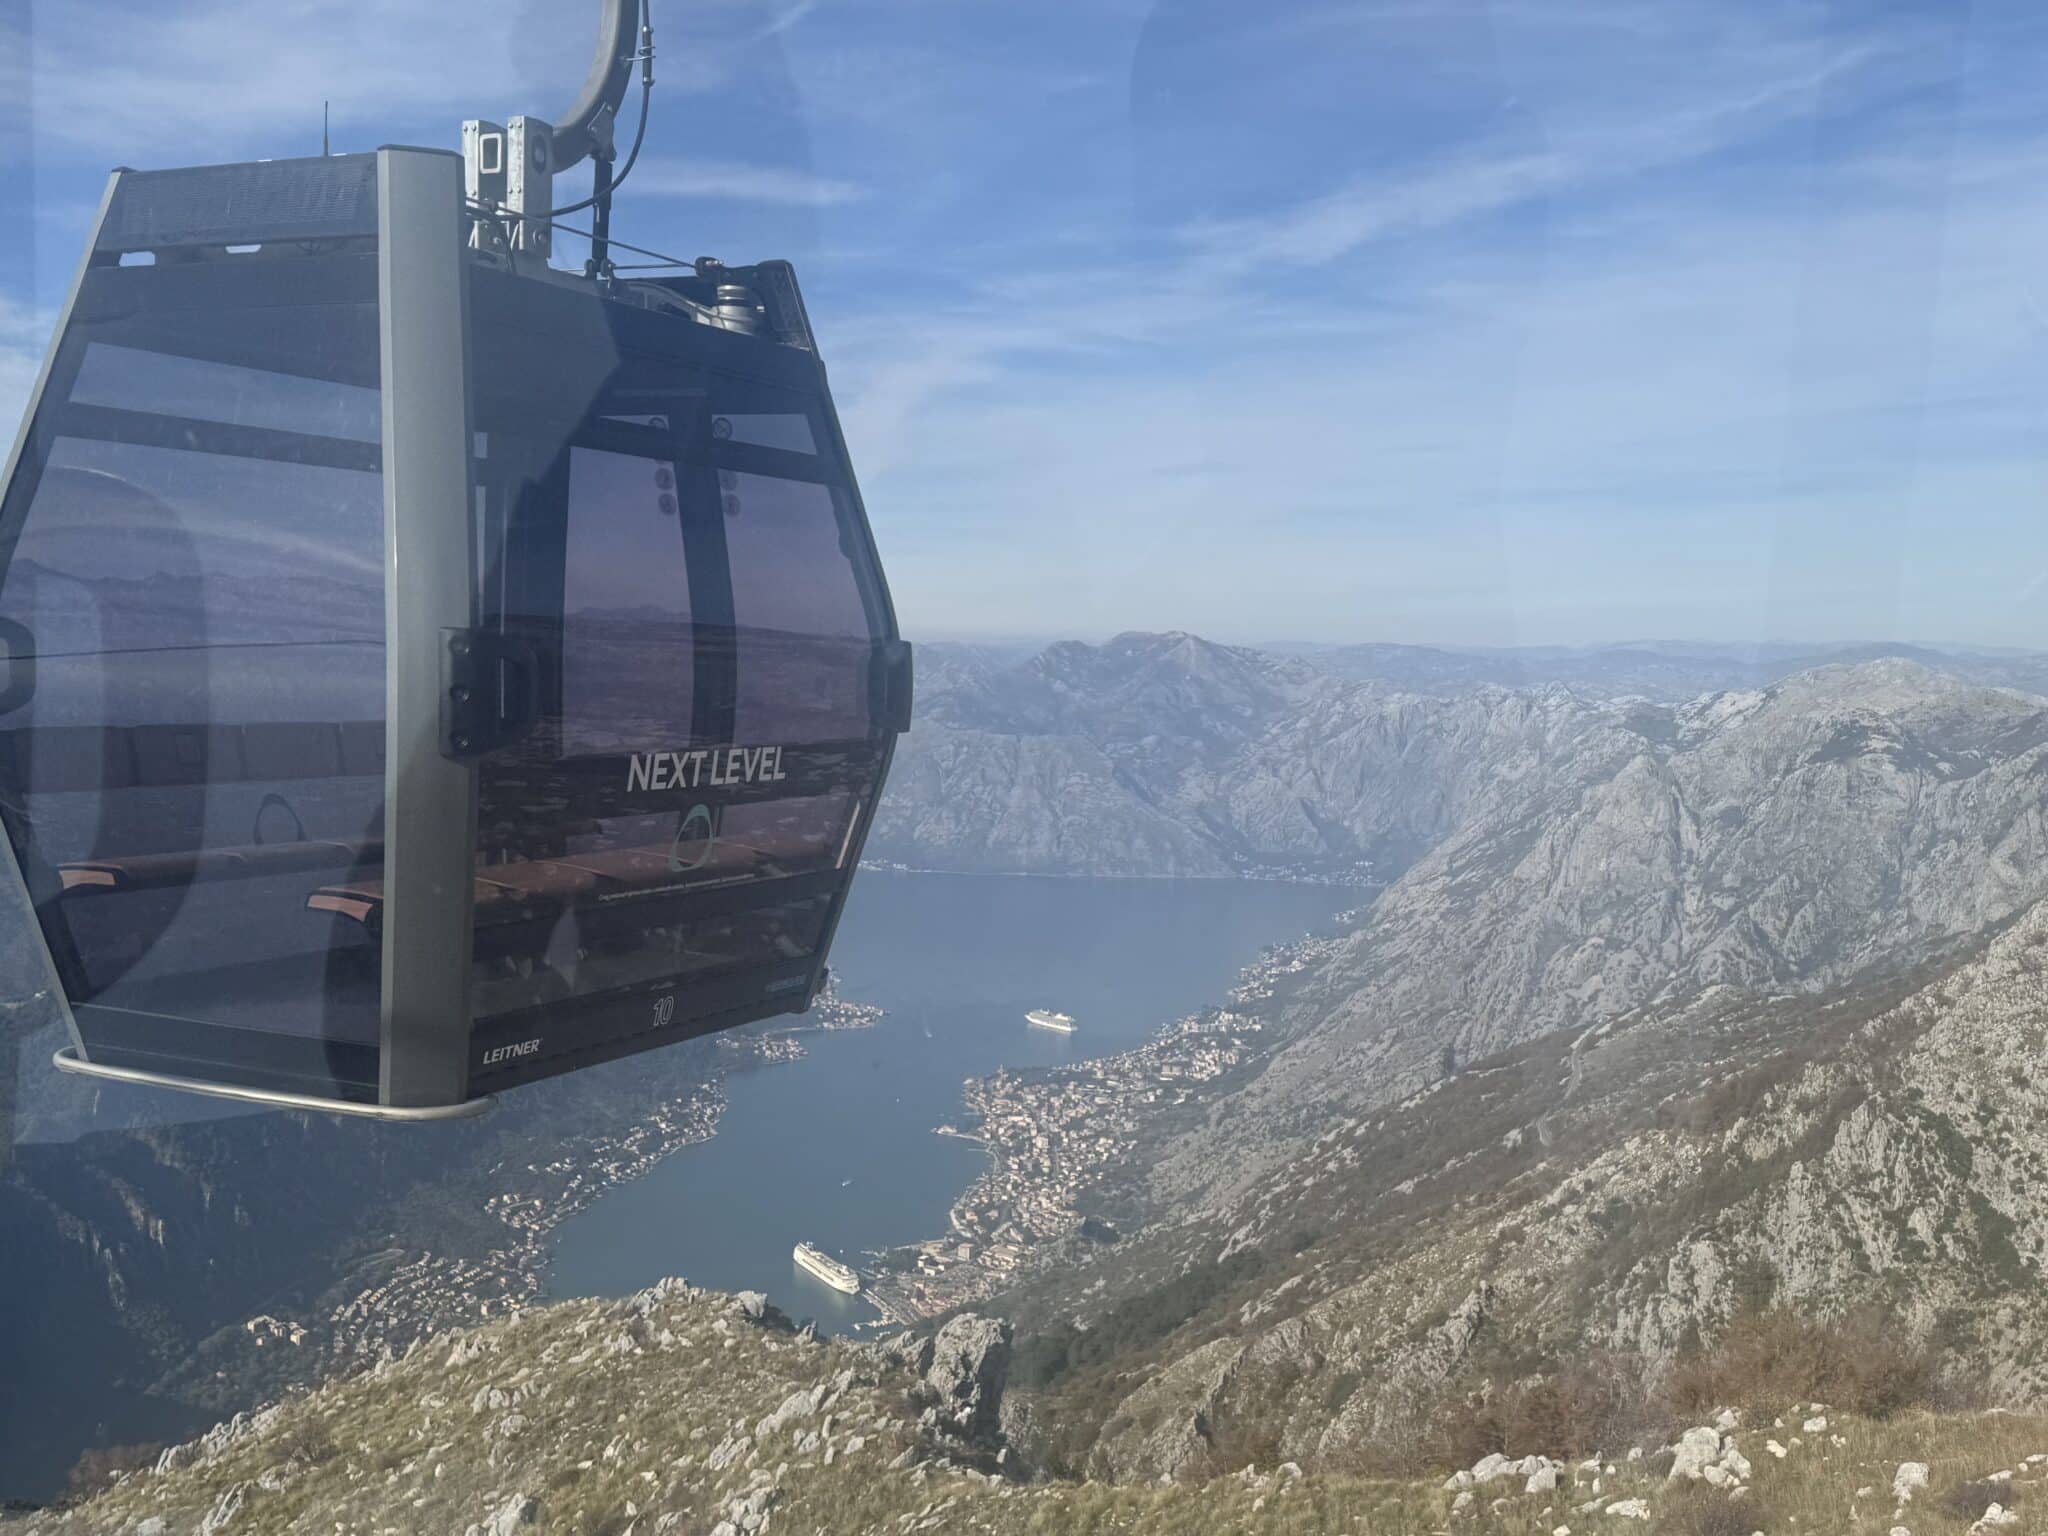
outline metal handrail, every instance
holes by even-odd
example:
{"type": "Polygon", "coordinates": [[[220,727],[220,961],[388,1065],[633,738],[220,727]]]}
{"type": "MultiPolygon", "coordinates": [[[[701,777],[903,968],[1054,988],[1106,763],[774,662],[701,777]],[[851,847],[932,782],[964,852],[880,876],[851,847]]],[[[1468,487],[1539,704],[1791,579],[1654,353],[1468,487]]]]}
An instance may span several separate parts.
{"type": "Polygon", "coordinates": [[[63,1073],[143,1086],[171,1089],[273,1108],[341,1115],[392,1122],[418,1123],[469,1118],[489,1112],[495,1105],[493,1096],[485,1095],[455,1104],[423,1107],[397,1106],[327,1098],[204,1080],[88,1061],[73,1047],[67,1046],[54,1053],[53,1065],[63,1073]]]}

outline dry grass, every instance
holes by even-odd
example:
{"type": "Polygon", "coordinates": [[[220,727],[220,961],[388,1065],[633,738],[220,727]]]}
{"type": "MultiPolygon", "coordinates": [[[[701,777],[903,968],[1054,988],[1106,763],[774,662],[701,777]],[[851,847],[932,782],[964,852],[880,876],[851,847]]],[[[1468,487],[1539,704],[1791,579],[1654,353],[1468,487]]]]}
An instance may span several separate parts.
{"type": "Polygon", "coordinates": [[[2015,1508],[2020,1500],[2011,1479],[1969,1478],[1945,1489],[1937,1496],[1940,1509],[1953,1518],[1973,1522],[1982,1517],[1993,1503],[2006,1508],[2015,1508]]]}
{"type": "Polygon", "coordinates": [[[1669,1436],[1676,1422],[1673,1412],[1643,1385],[1641,1366],[1627,1357],[1598,1355],[1539,1375],[1440,1404],[1426,1433],[1421,1466],[1446,1470],[1469,1466],[1488,1453],[1498,1452],[1517,1457],[1535,1453],[1572,1461],[1613,1448],[1657,1443],[1669,1436]]]}
{"type": "MultiPolygon", "coordinates": [[[[118,1535],[153,1513],[183,1534],[238,1487],[244,1502],[226,1529],[233,1536],[340,1531],[345,1536],[456,1536],[517,1491],[539,1500],[535,1536],[650,1536],[664,1515],[678,1536],[703,1536],[748,1487],[775,1489],[769,1536],[873,1536],[879,1532],[985,1533],[989,1536],[1431,1536],[1549,1536],[1562,1524],[1581,1536],[1800,1536],[1890,1528],[1890,1485],[1901,1460],[1929,1462],[1933,1480],[1903,1520],[1916,1536],[1965,1536],[1995,1472],[2017,1474],[2001,1504],[2048,1505],[2048,1447],[2048,1416],[1898,1412],[1881,1421],[1829,1411],[1825,1433],[1753,1417],[1737,1437],[1754,1473],[1743,1497],[1667,1480],[1611,1442],[1599,1470],[1575,1470],[1555,1493],[1523,1494],[1517,1482],[1497,1481],[1458,1516],[1440,1479],[1251,1472],[1193,1485],[1019,1484],[940,1467],[893,1471],[888,1464],[918,1439],[902,1373],[842,1344],[806,1342],[740,1321],[723,1296],[674,1294],[637,1320],[612,1303],[573,1303],[478,1331],[475,1357],[444,1336],[395,1366],[289,1402],[263,1430],[173,1474],[133,1474],[73,1511],[39,1517],[28,1531],[118,1535]],[[792,1392],[839,1380],[850,1369],[855,1377],[827,1411],[750,1442],[722,1469],[711,1453],[737,1426],[752,1430],[792,1392]],[[1643,1523],[1579,1508],[1592,1500],[1646,1499],[1652,1517],[1643,1523]],[[1781,1461],[1764,1448],[1773,1436],[1789,1448],[1781,1461]],[[527,1422],[506,1434],[508,1413],[527,1422]],[[491,1388],[518,1400],[489,1402],[491,1388]]],[[[1552,1432],[1628,1408],[1595,1363],[1584,1381],[1558,1381],[1522,1403],[1501,1434],[1552,1432]]]]}

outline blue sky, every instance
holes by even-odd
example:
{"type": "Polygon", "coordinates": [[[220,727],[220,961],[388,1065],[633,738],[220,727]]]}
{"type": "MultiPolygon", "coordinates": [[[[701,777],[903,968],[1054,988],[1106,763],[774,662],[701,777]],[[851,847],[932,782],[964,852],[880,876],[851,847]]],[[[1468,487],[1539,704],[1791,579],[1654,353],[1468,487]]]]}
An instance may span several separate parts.
{"type": "MultiPolygon", "coordinates": [[[[1220,638],[1565,644],[1648,636],[2048,643],[2048,15],[2032,4],[1432,3],[1071,0],[655,0],[660,82],[646,160],[621,200],[620,235],[670,252],[797,261],[909,634],[1032,636],[1178,627],[1220,638]]],[[[30,106],[33,179],[0,170],[11,235],[0,260],[0,415],[15,416],[105,169],[311,152],[330,97],[338,147],[454,142],[461,116],[558,111],[583,72],[591,7],[583,0],[103,0],[91,6],[0,0],[29,38],[27,84],[0,62],[0,93],[30,106]]]]}

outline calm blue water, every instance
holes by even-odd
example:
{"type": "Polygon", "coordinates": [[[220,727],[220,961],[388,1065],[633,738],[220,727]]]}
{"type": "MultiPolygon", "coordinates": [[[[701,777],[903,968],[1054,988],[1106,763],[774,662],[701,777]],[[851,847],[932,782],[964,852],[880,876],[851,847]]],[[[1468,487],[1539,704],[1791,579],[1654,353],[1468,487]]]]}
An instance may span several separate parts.
{"type": "Polygon", "coordinates": [[[1158,1025],[1220,999],[1239,969],[1266,944],[1296,938],[1358,900],[1357,891],[1244,881],[1122,881],[867,873],[858,876],[832,955],[843,997],[889,1010],[872,1030],[805,1034],[806,1059],[749,1070],[726,1079],[727,1108],[715,1138],[672,1155],[641,1179],[611,1190],[558,1228],[549,1283],[554,1296],[623,1295],[672,1273],[720,1289],[762,1289],[784,1310],[833,1330],[872,1318],[872,1310],[795,1270],[789,1252],[799,1238],[845,1255],[943,1234],[948,1207],[984,1165],[978,1147],[932,1134],[933,1126],[962,1119],[962,1083],[1003,1066],[1049,1065],[1114,1052],[1144,1040],[1158,1025]],[[1024,1010],[1050,1006],[1076,1016],[1080,1031],[1068,1037],[1026,1026],[1024,1010]]]}

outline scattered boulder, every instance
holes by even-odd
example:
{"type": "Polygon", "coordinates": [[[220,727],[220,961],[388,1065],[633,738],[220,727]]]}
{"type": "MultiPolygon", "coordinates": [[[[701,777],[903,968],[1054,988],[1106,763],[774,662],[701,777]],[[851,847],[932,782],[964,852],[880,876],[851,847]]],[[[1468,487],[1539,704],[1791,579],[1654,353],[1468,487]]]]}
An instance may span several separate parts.
{"type": "Polygon", "coordinates": [[[1639,1498],[1614,1502],[1606,1508],[1605,1513],[1612,1516],[1646,1521],[1650,1519],[1651,1511],[1647,1500],[1639,1498]]]}
{"type": "Polygon", "coordinates": [[[1719,1461],[1722,1451],[1722,1433],[1711,1426],[1700,1426],[1686,1431],[1678,1441],[1673,1462],[1667,1475],[1669,1479],[1685,1478],[1697,1481],[1701,1479],[1706,1469],[1719,1461]]]}
{"type": "Polygon", "coordinates": [[[246,1497],[246,1484],[237,1484],[222,1492],[197,1527],[197,1536],[214,1536],[228,1527],[240,1513],[246,1497]]]}
{"type": "Polygon", "coordinates": [[[1929,1486],[1930,1468],[1926,1463],[1914,1462],[1905,1462],[1899,1465],[1892,1482],[1892,1491],[1895,1502],[1901,1507],[1911,1501],[1916,1491],[1929,1486]]]}
{"type": "Polygon", "coordinates": [[[790,1393],[773,1412],[759,1420],[755,1430],[755,1439],[762,1442],[788,1425],[813,1416],[820,1412],[833,1391],[830,1383],[820,1383],[807,1390],[800,1390],[790,1393]]]}
{"type": "Polygon", "coordinates": [[[1480,1486],[1508,1473],[1514,1465],[1509,1458],[1499,1453],[1492,1453],[1475,1463],[1468,1474],[1472,1482],[1466,1486],[1480,1486]]]}
{"type": "Polygon", "coordinates": [[[466,1528],[465,1536],[516,1536],[519,1531],[536,1523],[539,1512],[538,1500],[523,1494],[515,1494],[510,1496],[479,1524],[473,1524],[466,1528]]]}
{"type": "Polygon", "coordinates": [[[1988,1507],[1982,1517],[1970,1527],[1971,1536],[1980,1536],[1985,1533],[2016,1525],[2020,1518],[2016,1512],[1994,1501],[1988,1507]]]}
{"type": "Polygon", "coordinates": [[[876,1342],[875,1348],[885,1359],[905,1367],[921,1376],[931,1367],[935,1343],[931,1336],[904,1332],[876,1342]]]}
{"type": "Polygon", "coordinates": [[[966,1438],[977,1440],[992,1438],[998,1426],[1001,1402],[1011,1358],[1012,1330],[1008,1322],[967,1313],[951,1318],[932,1339],[932,1360],[924,1373],[923,1386],[936,1401],[941,1420],[966,1438]]]}

